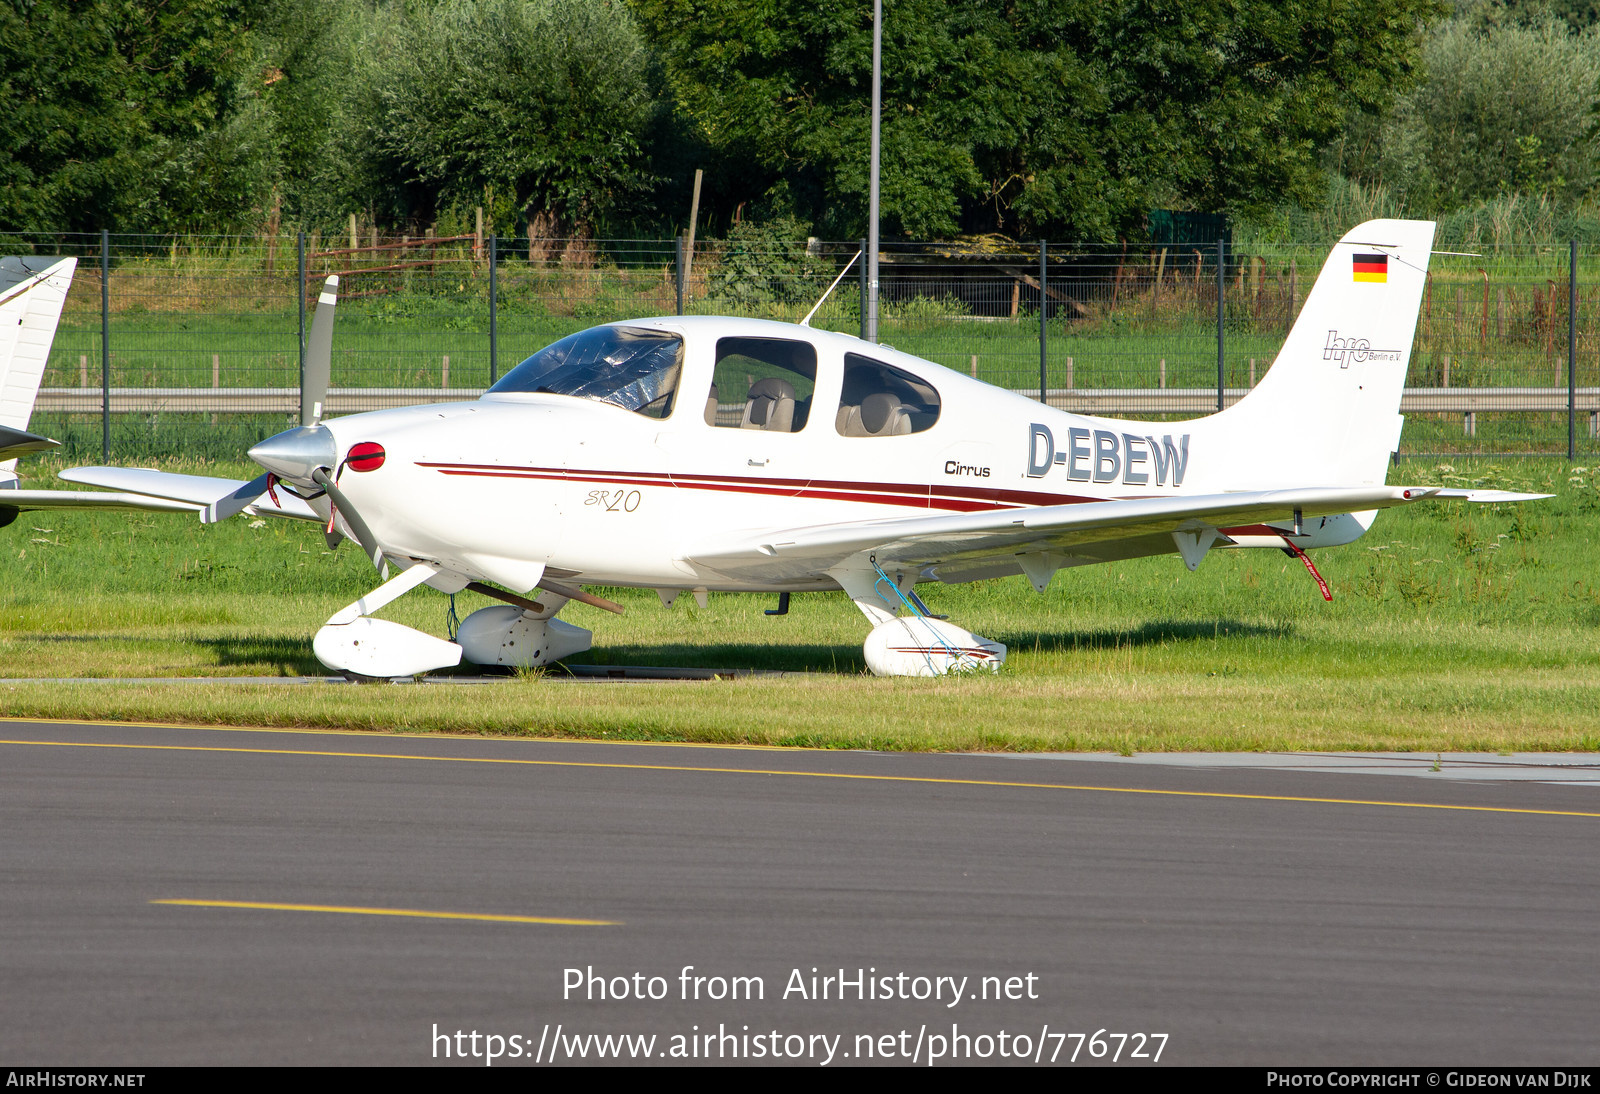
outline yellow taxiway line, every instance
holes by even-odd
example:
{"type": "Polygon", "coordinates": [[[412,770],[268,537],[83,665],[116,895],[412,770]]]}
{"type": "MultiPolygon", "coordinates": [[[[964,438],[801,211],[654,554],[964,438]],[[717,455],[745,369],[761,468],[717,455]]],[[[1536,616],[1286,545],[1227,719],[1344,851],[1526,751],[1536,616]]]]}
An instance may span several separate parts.
{"type": "Polygon", "coordinates": [[[192,899],[159,899],[150,901],[151,904],[222,908],[291,911],[362,915],[555,925],[586,926],[611,926],[622,925],[617,921],[473,913],[351,906],[331,906],[307,904],[192,899]]]}
{"type": "Polygon", "coordinates": [[[241,747],[26,740],[0,740],[0,745],[95,748],[133,750],[225,753],[529,766],[838,779],[903,784],[928,784],[1087,792],[1228,800],[1386,807],[1480,813],[1562,816],[1600,819],[1600,812],[1487,806],[1387,800],[1346,799],[1303,796],[1236,793],[939,777],[704,766],[486,757],[467,757],[303,749],[276,749],[241,747]]]}

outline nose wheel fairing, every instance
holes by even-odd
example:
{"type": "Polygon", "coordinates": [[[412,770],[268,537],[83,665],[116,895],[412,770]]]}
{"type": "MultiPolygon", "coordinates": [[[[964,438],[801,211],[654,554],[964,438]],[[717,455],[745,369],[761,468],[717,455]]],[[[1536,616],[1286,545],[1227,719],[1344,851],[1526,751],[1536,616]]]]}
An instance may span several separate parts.
{"type": "Polygon", "coordinates": [[[313,650],[319,661],[335,671],[373,678],[389,678],[417,675],[459,664],[462,658],[462,646],[391,621],[362,616],[343,624],[328,624],[319,630],[313,641],[313,650]]]}

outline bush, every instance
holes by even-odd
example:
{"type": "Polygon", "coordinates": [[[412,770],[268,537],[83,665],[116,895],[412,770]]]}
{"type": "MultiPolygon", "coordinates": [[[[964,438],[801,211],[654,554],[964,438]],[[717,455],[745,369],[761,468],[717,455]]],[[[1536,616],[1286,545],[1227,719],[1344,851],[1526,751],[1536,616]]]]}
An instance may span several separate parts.
{"type": "Polygon", "coordinates": [[[406,9],[404,18],[378,32],[389,40],[367,44],[373,79],[366,120],[375,177],[391,171],[390,184],[423,184],[444,204],[472,206],[487,196],[512,194],[521,215],[545,214],[562,226],[564,235],[591,236],[596,219],[623,206],[648,185],[641,140],[657,109],[651,83],[652,63],[627,7],[604,0],[446,0],[406,9]]]}
{"type": "Polygon", "coordinates": [[[709,296],[715,306],[725,311],[752,310],[775,304],[814,303],[838,272],[826,259],[808,253],[805,228],[792,217],[781,216],[760,224],[748,220],[735,225],[723,243],[717,263],[709,277],[709,296]]]}
{"type": "Polygon", "coordinates": [[[1394,117],[1381,131],[1377,161],[1379,178],[1414,213],[1441,212],[1515,193],[1541,195],[1569,204],[1595,195],[1600,185],[1600,136],[1595,125],[1600,99],[1600,27],[1572,34],[1566,23],[1553,20],[1538,26],[1480,26],[1464,16],[1444,25],[1424,46],[1427,81],[1400,100],[1394,117]]]}

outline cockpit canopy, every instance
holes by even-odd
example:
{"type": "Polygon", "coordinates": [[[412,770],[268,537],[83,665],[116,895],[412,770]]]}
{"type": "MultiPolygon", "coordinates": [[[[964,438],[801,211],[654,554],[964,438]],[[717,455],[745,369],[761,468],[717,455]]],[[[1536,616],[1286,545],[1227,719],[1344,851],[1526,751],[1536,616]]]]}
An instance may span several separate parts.
{"type": "Polygon", "coordinates": [[[489,389],[489,394],[544,392],[597,400],[660,419],[670,413],[684,357],[683,337],[669,332],[628,326],[603,326],[586,330],[553,343],[521,362],[489,389]]]}

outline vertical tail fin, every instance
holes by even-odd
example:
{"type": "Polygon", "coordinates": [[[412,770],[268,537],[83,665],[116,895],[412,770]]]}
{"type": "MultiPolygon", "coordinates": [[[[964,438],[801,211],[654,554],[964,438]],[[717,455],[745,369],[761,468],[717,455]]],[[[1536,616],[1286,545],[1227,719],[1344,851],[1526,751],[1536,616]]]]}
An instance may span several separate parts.
{"type": "Polygon", "coordinates": [[[1239,459],[1232,464],[1253,466],[1261,481],[1250,485],[1308,484],[1336,486],[1375,484],[1385,480],[1389,455],[1397,448],[1402,420],[1398,412],[1424,290],[1435,225],[1425,221],[1373,220],[1353,228],[1333,248],[1281,350],[1260,384],[1244,400],[1209,420],[1239,459]],[[1262,459],[1262,442],[1267,440],[1272,458],[1262,459]]]}
{"type": "MultiPolygon", "coordinates": [[[[9,256],[0,259],[0,427],[10,439],[9,447],[25,443],[26,431],[76,264],[76,258],[59,259],[9,256]]],[[[15,480],[15,459],[0,462],[0,483],[15,480]]]]}

